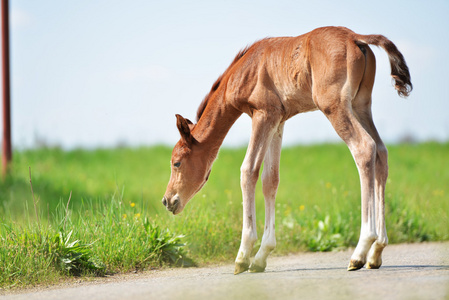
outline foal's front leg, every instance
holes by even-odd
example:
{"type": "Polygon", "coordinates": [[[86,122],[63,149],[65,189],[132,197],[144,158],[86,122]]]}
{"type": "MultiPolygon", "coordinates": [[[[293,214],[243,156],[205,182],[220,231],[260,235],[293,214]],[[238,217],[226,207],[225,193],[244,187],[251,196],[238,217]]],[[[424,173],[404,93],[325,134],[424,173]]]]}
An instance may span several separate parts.
{"type": "Polygon", "coordinates": [[[264,232],[260,248],[256,255],[254,262],[250,266],[250,272],[262,272],[265,270],[267,263],[267,258],[274,249],[276,245],[275,228],[275,201],[277,190],[279,183],[279,170],[281,150],[282,143],[283,127],[284,123],[282,123],[274,134],[268,150],[265,156],[262,177],[263,191],[265,202],[265,223],[264,232]]]}
{"type": "Polygon", "coordinates": [[[250,257],[254,244],[257,239],[255,203],[255,190],[257,181],[259,177],[260,168],[269,144],[276,129],[277,125],[268,114],[261,112],[256,112],[252,118],[252,133],[245,158],[241,168],[241,184],[243,199],[243,223],[241,245],[235,263],[235,270],[234,274],[238,274],[248,270],[250,265],[250,257]]]}

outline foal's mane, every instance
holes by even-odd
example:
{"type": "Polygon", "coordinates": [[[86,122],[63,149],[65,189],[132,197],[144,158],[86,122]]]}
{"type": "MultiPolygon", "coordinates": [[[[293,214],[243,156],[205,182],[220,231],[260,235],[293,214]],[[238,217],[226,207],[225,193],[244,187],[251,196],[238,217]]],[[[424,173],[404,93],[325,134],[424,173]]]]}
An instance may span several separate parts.
{"type": "Polygon", "coordinates": [[[212,87],[210,91],[203,100],[200,105],[197,111],[197,122],[198,122],[202,115],[209,101],[214,93],[219,87],[225,74],[227,74],[230,69],[246,54],[250,47],[251,46],[246,47],[240,51],[238,53],[231,64],[230,65],[226,70],[215,82],[212,87]]]}

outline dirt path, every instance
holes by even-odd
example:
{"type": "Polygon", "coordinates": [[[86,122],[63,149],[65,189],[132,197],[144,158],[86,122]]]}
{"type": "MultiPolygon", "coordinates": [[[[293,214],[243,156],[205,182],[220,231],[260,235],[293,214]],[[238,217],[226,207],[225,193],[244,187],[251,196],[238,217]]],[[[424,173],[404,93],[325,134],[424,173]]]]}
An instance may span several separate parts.
{"type": "Polygon", "coordinates": [[[325,253],[306,253],[281,257],[273,257],[269,260],[266,273],[244,273],[237,276],[233,275],[233,265],[203,268],[177,269],[137,274],[119,278],[105,279],[100,281],[69,286],[16,294],[2,295],[1,299],[156,299],[179,299],[183,300],[196,299],[293,299],[367,299],[449,299],[449,243],[436,243],[391,245],[387,247],[384,253],[384,264],[380,270],[363,270],[352,272],[345,271],[351,251],[325,253]]]}

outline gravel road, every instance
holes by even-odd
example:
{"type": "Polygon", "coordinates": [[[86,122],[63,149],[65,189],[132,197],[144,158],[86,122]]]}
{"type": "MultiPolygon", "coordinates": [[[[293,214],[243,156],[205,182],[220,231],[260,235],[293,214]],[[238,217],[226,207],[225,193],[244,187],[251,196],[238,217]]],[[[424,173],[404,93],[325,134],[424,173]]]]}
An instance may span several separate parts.
{"type": "Polygon", "coordinates": [[[384,252],[384,263],[380,270],[363,269],[351,272],[345,271],[351,254],[350,250],[340,252],[318,253],[303,253],[286,256],[269,258],[267,270],[263,273],[243,273],[239,275],[233,275],[234,265],[225,265],[201,268],[175,269],[147,272],[124,276],[106,278],[89,282],[73,283],[65,286],[42,288],[34,290],[9,292],[9,294],[0,291],[0,299],[174,299],[186,300],[193,299],[355,299],[449,299],[449,242],[441,243],[406,244],[388,246],[384,252]]]}

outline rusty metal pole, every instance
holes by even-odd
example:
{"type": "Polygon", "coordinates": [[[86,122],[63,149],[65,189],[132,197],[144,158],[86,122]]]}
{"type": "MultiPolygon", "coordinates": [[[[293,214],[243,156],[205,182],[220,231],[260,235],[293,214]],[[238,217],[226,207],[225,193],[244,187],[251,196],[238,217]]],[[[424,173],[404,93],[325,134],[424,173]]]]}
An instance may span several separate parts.
{"type": "Polygon", "coordinates": [[[10,161],[12,160],[11,135],[10,99],[10,71],[9,48],[9,9],[8,0],[1,0],[2,35],[2,60],[3,70],[2,74],[3,88],[3,129],[2,152],[2,173],[4,177],[7,174],[10,161]]]}

